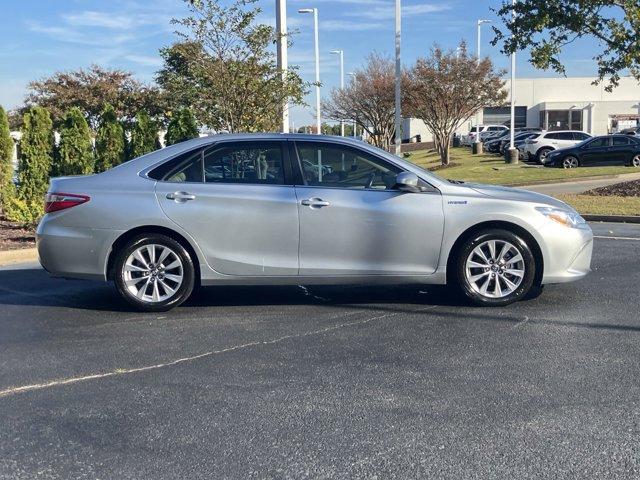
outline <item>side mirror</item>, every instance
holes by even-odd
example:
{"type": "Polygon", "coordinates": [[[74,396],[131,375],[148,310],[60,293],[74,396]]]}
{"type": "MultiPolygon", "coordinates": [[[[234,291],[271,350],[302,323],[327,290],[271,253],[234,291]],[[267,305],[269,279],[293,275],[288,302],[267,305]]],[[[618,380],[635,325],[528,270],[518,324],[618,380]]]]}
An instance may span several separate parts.
{"type": "Polygon", "coordinates": [[[411,172],[404,171],[397,174],[395,182],[395,189],[405,192],[416,193],[424,190],[419,186],[419,179],[417,175],[411,172]]]}

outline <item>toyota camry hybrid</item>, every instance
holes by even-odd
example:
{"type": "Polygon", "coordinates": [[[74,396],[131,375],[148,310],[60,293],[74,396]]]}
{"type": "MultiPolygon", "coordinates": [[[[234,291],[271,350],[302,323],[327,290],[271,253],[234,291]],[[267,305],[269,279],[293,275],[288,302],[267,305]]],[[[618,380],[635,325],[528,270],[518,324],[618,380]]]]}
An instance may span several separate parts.
{"type": "Polygon", "coordinates": [[[164,311],[183,303],[197,285],[331,284],[400,283],[452,284],[477,305],[500,306],[540,293],[542,285],[577,280],[589,273],[593,241],[591,229],[577,212],[564,203],[548,196],[512,188],[448,181],[373,146],[348,138],[293,134],[260,134],[252,135],[217,135],[191,140],[153,152],[96,175],[52,178],[46,201],[46,212],[37,229],[37,243],[41,265],[54,276],[114,281],[121,296],[139,310],[164,311]]]}

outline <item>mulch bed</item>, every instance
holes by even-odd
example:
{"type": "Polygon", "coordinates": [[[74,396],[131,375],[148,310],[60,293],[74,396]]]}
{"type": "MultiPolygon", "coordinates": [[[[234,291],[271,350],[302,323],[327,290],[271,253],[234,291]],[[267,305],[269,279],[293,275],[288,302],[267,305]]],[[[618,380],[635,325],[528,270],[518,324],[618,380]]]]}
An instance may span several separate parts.
{"type": "Polygon", "coordinates": [[[18,224],[8,221],[0,216],[0,250],[7,250],[31,248],[35,247],[35,231],[30,228],[25,228],[18,224]]]}
{"type": "Polygon", "coordinates": [[[599,196],[616,196],[627,197],[640,196],[640,180],[633,180],[635,181],[624,182],[608,186],[598,188],[585,192],[584,195],[599,196]]]}

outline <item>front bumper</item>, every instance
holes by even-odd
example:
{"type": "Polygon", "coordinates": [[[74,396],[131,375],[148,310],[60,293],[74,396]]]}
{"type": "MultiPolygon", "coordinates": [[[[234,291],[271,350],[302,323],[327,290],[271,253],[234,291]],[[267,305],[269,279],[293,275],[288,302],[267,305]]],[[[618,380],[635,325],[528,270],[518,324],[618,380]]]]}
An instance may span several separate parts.
{"type": "Polygon", "coordinates": [[[122,232],[114,230],[84,228],[59,225],[54,213],[45,215],[38,227],[36,234],[37,248],[40,262],[44,269],[54,276],[70,278],[80,278],[106,280],[106,263],[112,244],[122,232]]]}
{"type": "Polygon", "coordinates": [[[593,234],[590,228],[581,229],[564,227],[550,220],[548,224],[541,232],[544,238],[546,251],[542,284],[571,282],[585,277],[591,270],[590,266],[592,257],[593,243],[593,234]]]}

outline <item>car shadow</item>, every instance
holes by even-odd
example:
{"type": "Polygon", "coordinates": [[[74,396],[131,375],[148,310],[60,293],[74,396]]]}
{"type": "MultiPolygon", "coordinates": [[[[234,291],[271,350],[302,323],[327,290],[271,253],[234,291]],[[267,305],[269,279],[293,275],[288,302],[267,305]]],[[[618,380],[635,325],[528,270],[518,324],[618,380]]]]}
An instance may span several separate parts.
{"type": "MultiPolygon", "coordinates": [[[[219,306],[258,306],[315,304],[333,306],[356,304],[406,304],[452,306],[465,306],[464,300],[451,289],[444,286],[428,285],[391,285],[349,286],[342,285],[318,286],[291,285],[281,286],[266,286],[210,286],[197,288],[181,308],[195,308],[219,306]]],[[[111,283],[86,280],[75,280],[52,278],[41,269],[32,269],[0,270],[0,305],[48,306],[98,311],[121,312],[131,312],[136,311],[122,300],[111,283]]]]}

